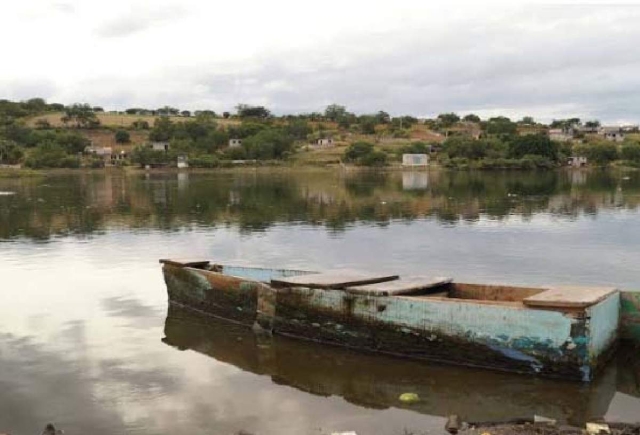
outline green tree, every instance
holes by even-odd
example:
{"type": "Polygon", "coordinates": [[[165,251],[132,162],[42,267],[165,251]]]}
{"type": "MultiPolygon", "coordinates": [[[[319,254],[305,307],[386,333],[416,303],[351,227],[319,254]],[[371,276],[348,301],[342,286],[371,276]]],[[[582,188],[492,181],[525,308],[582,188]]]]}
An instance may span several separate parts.
{"type": "Polygon", "coordinates": [[[69,122],[75,122],[76,127],[87,128],[92,128],[97,127],[100,123],[91,106],[87,104],[81,104],[77,103],[64,108],[64,116],[60,119],[66,124],[69,122]]]}
{"type": "Polygon", "coordinates": [[[263,106],[255,106],[244,104],[240,104],[236,107],[238,115],[242,118],[252,118],[265,119],[271,117],[271,112],[263,106]]]}
{"type": "Polygon", "coordinates": [[[336,104],[332,104],[327,106],[324,113],[325,118],[331,121],[337,122],[342,119],[346,117],[347,113],[346,107],[341,105],[336,104]]]}
{"type": "Polygon", "coordinates": [[[620,157],[625,160],[636,163],[640,163],[640,143],[633,141],[630,141],[623,143],[620,152],[620,157]]]}
{"type": "Polygon", "coordinates": [[[172,137],[175,125],[168,116],[162,116],[155,119],[153,128],[149,135],[149,139],[152,141],[162,142],[167,141],[172,137]]]}
{"type": "Polygon", "coordinates": [[[305,140],[311,132],[311,128],[306,120],[302,119],[298,119],[294,120],[290,120],[286,128],[287,133],[295,139],[298,140],[305,140]]]}
{"type": "Polygon", "coordinates": [[[36,169],[43,168],[61,168],[65,167],[70,168],[75,168],[79,167],[79,159],[76,157],[68,155],[63,147],[58,144],[50,142],[44,142],[32,150],[32,151],[25,160],[25,166],[36,169]]]}
{"type": "Polygon", "coordinates": [[[284,132],[277,129],[265,129],[254,135],[243,140],[242,146],[246,150],[247,158],[260,160],[269,159],[283,159],[292,151],[293,143],[293,138],[284,132]]]}
{"type": "Polygon", "coordinates": [[[559,149],[560,148],[558,143],[550,140],[548,136],[544,134],[527,134],[529,135],[515,136],[509,141],[509,157],[516,158],[522,158],[528,155],[536,155],[545,157],[552,161],[558,161],[559,149]]]}
{"type": "Polygon", "coordinates": [[[585,127],[592,128],[599,128],[601,124],[600,125],[600,121],[596,120],[585,121],[585,127]]]}
{"type": "Polygon", "coordinates": [[[371,143],[363,141],[359,141],[350,145],[347,149],[344,154],[344,160],[348,162],[357,162],[364,156],[371,153],[374,149],[374,145],[371,143]]]}
{"type": "Polygon", "coordinates": [[[477,123],[481,122],[481,121],[480,117],[474,114],[468,114],[463,117],[463,119],[464,121],[477,123]]]}
{"type": "Polygon", "coordinates": [[[129,143],[130,141],[130,134],[128,131],[124,130],[117,130],[114,135],[116,143],[122,144],[129,143]]]}
{"type": "Polygon", "coordinates": [[[517,123],[512,122],[509,118],[502,116],[490,118],[487,122],[485,127],[487,134],[500,135],[512,135],[516,134],[517,130],[517,123]]]}
{"type": "Polygon", "coordinates": [[[375,128],[377,124],[377,117],[370,115],[362,115],[358,118],[358,122],[360,130],[363,134],[375,134],[376,132],[375,128]]]}
{"type": "Polygon", "coordinates": [[[9,164],[15,164],[19,162],[23,156],[23,153],[20,147],[14,142],[10,140],[0,139],[0,163],[9,164]]]}
{"type": "Polygon", "coordinates": [[[460,121],[460,117],[457,114],[453,113],[445,113],[444,114],[440,114],[437,118],[439,126],[446,128],[453,126],[455,124],[460,121]]]}

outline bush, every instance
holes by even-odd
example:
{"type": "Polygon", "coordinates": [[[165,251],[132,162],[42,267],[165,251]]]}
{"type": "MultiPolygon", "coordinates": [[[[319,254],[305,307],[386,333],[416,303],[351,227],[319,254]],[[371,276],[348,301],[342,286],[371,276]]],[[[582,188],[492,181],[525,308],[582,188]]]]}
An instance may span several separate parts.
{"type": "Polygon", "coordinates": [[[601,141],[591,143],[578,145],[574,149],[575,154],[587,157],[588,161],[596,165],[605,166],[618,158],[618,151],[615,144],[608,142],[601,141]]]}
{"type": "Polygon", "coordinates": [[[122,144],[131,142],[130,141],[130,135],[128,131],[124,130],[117,130],[115,134],[115,139],[116,143],[122,144]]]}
{"type": "Polygon", "coordinates": [[[387,163],[387,154],[381,151],[375,151],[375,150],[362,157],[359,162],[361,165],[368,166],[385,166],[387,163]]]}
{"type": "Polygon", "coordinates": [[[198,156],[189,158],[189,164],[191,167],[204,168],[214,168],[220,166],[220,161],[217,156],[213,155],[202,155],[198,156]]]}
{"type": "Polygon", "coordinates": [[[27,158],[25,161],[25,166],[35,169],[44,168],[77,168],[80,166],[80,162],[78,158],[67,154],[62,146],[54,143],[47,142],[35,148],[27,158]]]}
{"type": "Polygon", "coordinates": [[[363,157],[373,152],[374,146],[372,143],[361,141],[352,144],[348,147],[344,154],[345,161],[350,162],[357,162],[363,157]]]}
{"type": "Polygon", "coordinates": [[[509,157],[519,159],[529,156],[535,155],[544,157],[552,161],[557,161],[559,153],[560,147],[558,143],[550,140],[547,135],[541,134],[518,136],[514,136],[509,143],[509,157]]]}
{"type": "Polygon", "coordinates": [[[279,130],[271,128],[263,130],[253,136],[251,136],[244,140],[242,146],[246,152],[247,158],[252,159],[264,160],[277,159],[284,159],[291,153],[293,145],[293,138],[287,134],[279,130]]]}
{"type": "Polygon", "coordinates": [[[631,162],[638,163],[640,162],[640,143],[636,142],[625,142],[622,146],[620,152],[620,157],[624,160],[631,162]]]}
{"type": "Polygon", "coordinates": [[[430,146],[423,142],[414,142],[410,144],[402,147],[400,151],[401,154],[430,154],[430,146]]]}

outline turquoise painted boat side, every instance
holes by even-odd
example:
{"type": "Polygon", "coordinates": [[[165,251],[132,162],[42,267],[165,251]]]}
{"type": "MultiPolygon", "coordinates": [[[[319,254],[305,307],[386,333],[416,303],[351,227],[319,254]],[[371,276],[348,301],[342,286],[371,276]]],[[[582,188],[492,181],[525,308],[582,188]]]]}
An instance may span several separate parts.
{"type": "Polygon", "coordinates": [[[640,343],[640,291],[627,291],[621,293],[621,334],[624,339],[640,343]]]}
{"type": "Polygon", "coordinates": [[[619,291],[606,299],[595,305],[588,308],[587,311],[589,338],[589,358],[595,360],[614,345],[619,333],[620,313],[620,305],[621,301],[619,291]]]}
{"type": "MultiPolygon", "coordinates": [[[[579,326],[586,321],[558,311],[525,308],[517,306],[482,304],[472,300],[401,297],[381,297],[359,296],[345,299],[345,292],[338,290],[323,290],[304,288],[296,288],[288,290],[297,294],[297,299],[304,301],[306,310],[316,310],[319,315],[332,313],[332,318],[343,318],[347,323],[356,319],[365,324],[385,324],[397,327],[406,334],[420,334],[435,340],[451,337],[457,341],[482,345],[499,352],[506,357],[528,364],[532,372],[540,372],[548,362],[563,362],[572,361],[588,377],[591,363],[587,348],[590,341],[587,329],[579,326]]],[[[275,309],[278,316],[280,303],[275,309]]],[[[595,353],[593,364],[598,361],[595,353]]],[[[607,335],[607,343],[612,338],[607,335]]]]}

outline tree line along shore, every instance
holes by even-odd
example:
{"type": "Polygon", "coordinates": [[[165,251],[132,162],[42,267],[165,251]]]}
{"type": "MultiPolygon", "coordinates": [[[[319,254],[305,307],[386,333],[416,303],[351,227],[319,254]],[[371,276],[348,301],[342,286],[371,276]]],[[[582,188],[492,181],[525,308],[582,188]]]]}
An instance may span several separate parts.
{"type": "Polygon", "coordinates": [[[241,104],[232,112],[217,113],[211,110],[189,111],[166,106],[158,109],[130,108],[123,111],[106,111],[101,107],[84,104],[65,105],[47,102],[40,97],[23,101],[0,100],[0,167],[41,169],[45,168],[157,167],[183,167],[209,168],[260,165],[321,166],[344,164],[379,167],[400,165],[404,154],[422,154],[434,163],[447,168],[469,169],[549,169],[567,165],[578,166],[603,166],[614,165],[640,167],[640,134],[637,126],[604,127],[596,120],[582,121],[578,118],[559,119],[547,124],[536,122],[531,116],[515,121],[503,116],[482,119],[473,114],[444,113],[427,120],[408,115],[394,117],[383,111],[358,115],[337,104],[328,105],[323,112],[292,115],[275,116],[266,107],[241,104]]]}

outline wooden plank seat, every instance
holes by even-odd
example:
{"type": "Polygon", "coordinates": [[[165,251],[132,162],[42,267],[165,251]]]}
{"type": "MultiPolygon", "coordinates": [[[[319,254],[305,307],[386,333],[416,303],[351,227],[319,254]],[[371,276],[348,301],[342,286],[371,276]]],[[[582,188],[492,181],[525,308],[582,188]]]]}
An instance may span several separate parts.
{"type": "Polygon", "coordinates": [[[276,287],[304,287],[330,289],[341,289],[352,286],[378,283],[397,280],[399,275],[388,275],[344,269],[346,270],[336,270],[310,274],[272,279],[271,284],[276,287]]]}
{"type": "Polygon", "coordinates": [[[412,277],[404,277],[396,280],[379,283],[346,287],[345,291],[349,293],[384,297],[382,296],[406,295],[424,293],[429,290],[436,290],[441,291],[441,287],[452,282],[452,278],[444,277],[431,277],[416,276],[412,277]]]}
{"type": "Polygon", "coordinates": [[[561,286],[554,286],[547,290],[523,299],[523,303],[528,306],[533,307],[564,308],[585,308],[594,305],[603,300],[619,290],[613,287],[561,286]]]}

